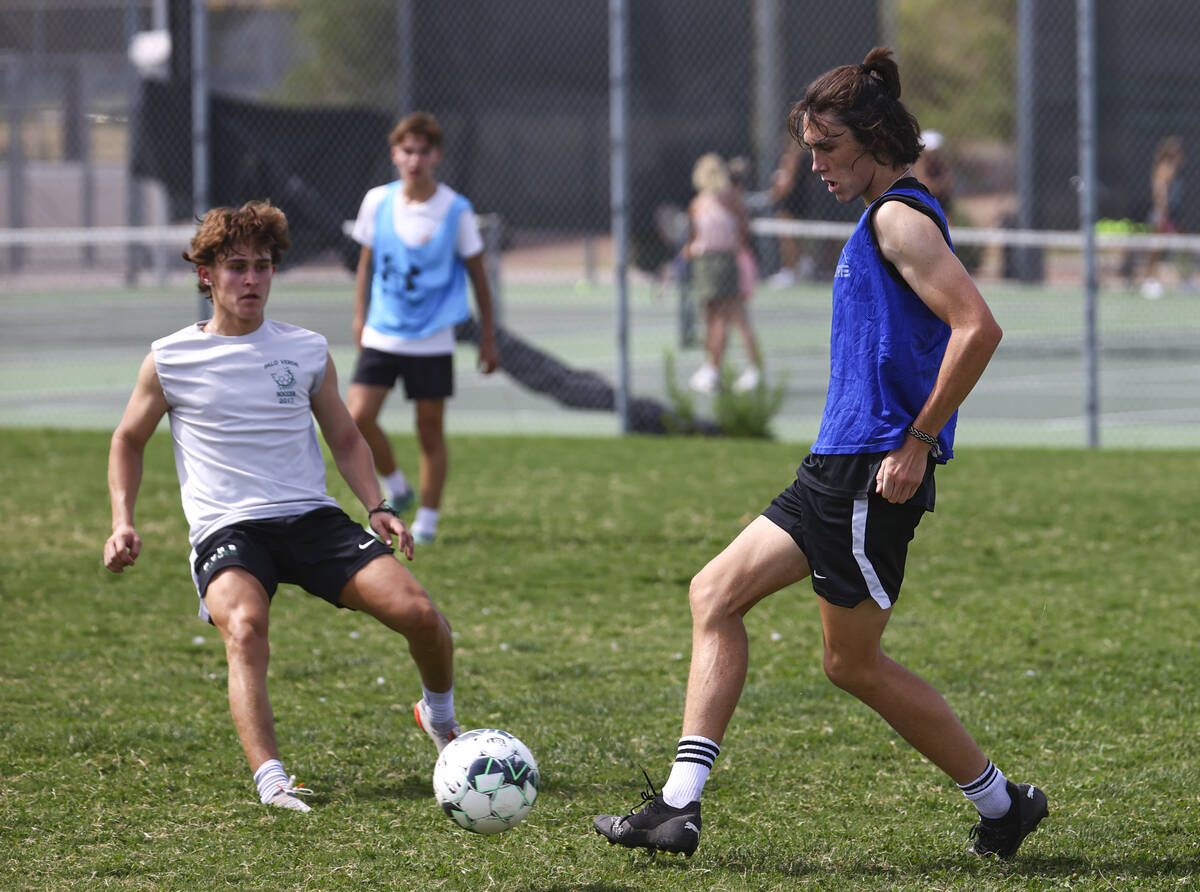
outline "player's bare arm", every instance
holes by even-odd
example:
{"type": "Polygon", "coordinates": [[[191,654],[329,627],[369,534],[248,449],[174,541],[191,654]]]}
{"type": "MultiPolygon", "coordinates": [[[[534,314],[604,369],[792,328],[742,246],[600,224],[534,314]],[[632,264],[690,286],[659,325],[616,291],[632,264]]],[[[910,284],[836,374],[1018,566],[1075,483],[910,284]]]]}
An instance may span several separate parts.
{"type": "Polygon", "coordinates": [[[496,340],[493,303],[482,252],[463,260],[468,274],[479,311],[480,320],[479,369],[483,374],[490,374],[498,368],[500,359],[496,340]]]}
{"type": "MultiPolygon", "coordinates": [[[[339,471],[363,506],[370,512],[384,501],[374,470],[373,458],[369,446],[359,431],[338,391],[336,368],[331,358],[327,356],[325,373],[321,386],[311,400],[312,411],[339,471]]],[[[396,546],[410,561],[413,556],[414,541],[408,528],[398,517],[386,512],[377,512],[369,515],[370,528],[378,534],[385,544],[392,545],[394,536],[396,546]]]]}
{"type": "Polygon", "coordinates": [[[142,543],[134,524],[134,510],[142,476],[145,445],[168,408],[157,373],[152,353],[148,354],[141,365],[135,387],[111,441],[108,466],[108,481],[112,511],[112,532],[104,547],[104,563],[109,570],[117,573],[134,564],[140,552],[142,543]]]}
{"type": "MultiPolygon", "coordinates": [[[[945,241],[937,225],[927,215],[898,201],[884,203],[876,213],[875,228],[881,251],[930,310],[951,327],[951,333],[933,390],[912,425],[933,436],[940,432],[980,378],[1003,334],[970,276],[945,241]]],[[[923,477],[929,446],[911,437],[882,463],[877,480],[877,492],[889,501],[902,502],[913,496],[923,477]]]]}
{"type": "Polygon", "coordinates": [[[362,245],[356,270],[354,295],[355,299],[352,326],[352,333],[356,348],[361,349],[361,339],[367,316],[373,271],[373,257],[371,245],[362,245]]]}

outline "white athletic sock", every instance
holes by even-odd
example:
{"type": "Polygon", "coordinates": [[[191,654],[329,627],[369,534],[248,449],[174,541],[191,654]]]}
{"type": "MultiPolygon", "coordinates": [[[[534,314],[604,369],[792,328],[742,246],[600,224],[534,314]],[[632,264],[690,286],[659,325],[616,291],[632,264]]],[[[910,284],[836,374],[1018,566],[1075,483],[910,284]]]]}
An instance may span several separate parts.
{"type": "Polygon", "coordinates": [[[959,785],[965,796],[975,805],[981,816],[991,819],[1000,818],[1007,814],[1012,805],[1012,800],[1007,790],[1007,778],[990,760],[983,773],[974,781],[965,785],[959,785]]]}
{"type": "Polygon", "coordinates": [[[261,800],[266,805],[280,790],[288,787],[289,779],[279,760],[266,760],[254,773],[254,778],[261,800]]]}
{"type": "Polygon", "coordinates": [[[398,468],[383,478],[384,485],[388,492],[389,498],[395,498],[404,494],[409,490],[409,485],[403,472],[398,468]]]}
{"type": "Polygon", "coordinates": [[[431,535],[436,534],[439,510],[421,506],[417,510],[412,526],[413,533],[419,532],[431,535]]]}
{"type": "Polygon", "coordinates": [[[704,786],[720,750],[719,745],[710,739],[698,736],[688,736],[680,739],[677,745],[677,755],[667,782],[663,786],[662,793],[665,803],[677,809],[699,800],[704,786]]]}
{"type": "Polygon", "coordinates": [[[424,700],[427,706],[430,720],[436,730],[445,730],[451,728],[456,724],[454,704],[453,686],[446,692],[434,692],[422,686],[424,700]]]}

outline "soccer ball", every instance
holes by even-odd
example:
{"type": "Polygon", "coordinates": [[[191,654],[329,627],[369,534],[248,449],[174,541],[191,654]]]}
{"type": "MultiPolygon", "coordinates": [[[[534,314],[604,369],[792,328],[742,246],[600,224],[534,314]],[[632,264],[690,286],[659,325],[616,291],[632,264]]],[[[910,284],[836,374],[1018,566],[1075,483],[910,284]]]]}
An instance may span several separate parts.
{"type": "Polygon", "coordinates": [[[451,741],[441,752],[434,768],[433,783],[435,798],[447,815],[464,829],[484,835],[492,835],[511,829],[526,817],[537,799],[540,779],[538,767],[528,748],[515,736],[498,729],[480,729],[463,733],[451,741]]]}

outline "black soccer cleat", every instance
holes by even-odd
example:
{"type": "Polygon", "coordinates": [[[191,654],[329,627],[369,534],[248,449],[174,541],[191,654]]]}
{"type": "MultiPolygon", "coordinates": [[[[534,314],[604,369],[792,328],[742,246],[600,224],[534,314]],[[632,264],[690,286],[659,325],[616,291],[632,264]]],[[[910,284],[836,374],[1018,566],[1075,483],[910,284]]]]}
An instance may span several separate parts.
{"type": "Polygon", "coordinates": [[[1006,785],[1013,804],[1003,817],[995,819],[981,817],[979,823],[970,831],[970,837],[974,841],[967,851],[972,854],[983,857],[994,856],[1003,859],[1011,858],[1027,836],[1036,830],[1041,820],[1048,815],[1048,799],[1042,790],[1029,784],[1014,785],[1011,781],[1006,785]]]}
{"type": "Polygon", "coordinates": [[[665,803],[662,794],[655,790],[647,775],[649,791],[641,794],[644,807],[625,816],[603,815],[594,819],[594,829],[611,843],[631,848],[644,848],[653,853],[660,851],[691,856],[698,847],[701,825],[700,804],[698,800],[678,809],[665,803]]]}

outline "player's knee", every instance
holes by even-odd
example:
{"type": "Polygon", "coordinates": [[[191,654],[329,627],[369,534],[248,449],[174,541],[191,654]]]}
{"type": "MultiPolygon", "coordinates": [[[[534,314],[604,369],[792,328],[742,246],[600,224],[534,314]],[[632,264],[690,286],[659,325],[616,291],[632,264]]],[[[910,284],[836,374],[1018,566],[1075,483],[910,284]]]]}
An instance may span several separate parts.
{"type": "Polygon", "coordinates": [[[444,617],[425,593],[422,591],[418,594],[405,596],[394,603],[382,619],[392,628],[411,640],[424,640],[438,636],[447,625],[444,617]]]}
{"type": "Polygon", "coordinates": [[[823,666],[826,676],[835,686],[856,696],[861,696],[869,692],[875,682],[876,677],[875,672],[877,667],[874,662],[867,662],[853,658],[833,649],[827,648],[824,655],[823,666]]]}
{"type": "Polygon", "coordinates": [[[425,639],[438,635],[443,627],[445,622],[444,617],[427,598],[415,605],[409,613],[409,636],[425,639]]]}
{"type": "Polygon", "coordinates": [[[445,438],[444,429],[439,418],[437,422],[431,421],[424,423],[418,422],[417,431],[418,442],[422,451],[428,454],[433,453],[441,453],[445,451],[445,438]]]}
{"type": "Polygon", "coordinates": [[[854,673],[852,665],[835,652],[827,649],[824,654],[823,667],[827,679],[836,686],[844,690],[850,691],[854,684],[854,673]]]}
{"type": "Polygon", "coordinates": [[[268,635],[267,617],[249,612],[236,612],[225,619],[220,630],[229,654],[254,654],[267,645],[268,635]]]}
{"type": "Polygon", "coordinates": [[[732,612],[729,606],[726,587],[721,585],[715,574],[705,567],[692,579],[689,588],[689,603],[694,623],[698,625],[710,624],[728,618],[732,612]]]}

